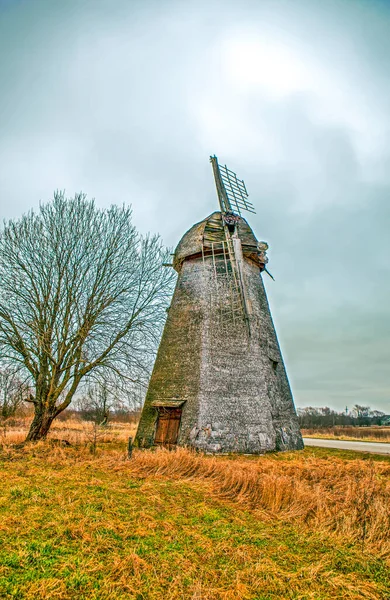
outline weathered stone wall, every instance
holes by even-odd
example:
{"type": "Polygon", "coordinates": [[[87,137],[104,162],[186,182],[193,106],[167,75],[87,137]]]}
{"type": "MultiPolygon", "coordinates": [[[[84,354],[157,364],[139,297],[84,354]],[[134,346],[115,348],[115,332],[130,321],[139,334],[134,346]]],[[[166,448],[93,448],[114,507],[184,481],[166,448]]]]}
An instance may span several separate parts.
{"type": "MultiPolygon", "coordinates": [[[[244,260],[244,271],[248,293],[249,316],[251,333],[249,337],[245,327],[232,324],[230,334],[220,325],[213,302],[205,310],[200,378],[198,423],[192,433],[191,445],[208,452],[228,452],[259,453],[272,450],[297,449],[303,446],[290,388],[284,366],[259,269],[250,260],[244,260]]],[[[204,273],[212,287],[213,281],[212,264],[209,260],[204,273]]],[[[227,296],[224,302],[230,302],[227,296]]]]}
{"type": "Polygon", "coordinates": [[[172,300],[148,389],[143,410],[136,437],[136,445],[147,447],[153,444],[157,415],[157,409],[151,406],[154,401],[161,401],[184,400],[180,433],[181,437],[188,437],[193,421],[196,417],[198,409],[201,350],[201,341],[203,326],[203,316],[202,299],[205,293],[202,275],[202,264],[194,261],[185,261],[180,272],[172,300]]]}

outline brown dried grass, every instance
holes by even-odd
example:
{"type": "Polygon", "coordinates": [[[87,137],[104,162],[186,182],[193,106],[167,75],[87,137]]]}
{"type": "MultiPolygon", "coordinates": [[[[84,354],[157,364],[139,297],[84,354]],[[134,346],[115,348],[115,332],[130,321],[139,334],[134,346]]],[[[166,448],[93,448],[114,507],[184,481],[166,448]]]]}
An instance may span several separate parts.
{"type": "Polygon", "coordinates": [[[99,440],[96,454],[91,454],[83,422],[66,422],[54,427],[51,437],[79,441],[68,447],[48,441],[16,447],[11,443],[12,431],[7,432],[7,444],[0,444],[0,455],[3,470],[0,479],[0,505],[2,509],[0,558],[17,555],[20,567],[0,567],[0,597],[2,576],[13,593],[3,597],[38,598],[126,598],[222,600],[269,598],[368,600],[383,600],[390,588],[385,563],[389,559],[390,495],[389,483],[390,465],[389,460],[362,460],[353,453],[337,453],[319,449],[257,457],[208,456],[185,449],[146,451],[136,450],[128,461],[125,452],[130,426],[113,427],[110,443],[99,440]],[[55,558],[44,549],[54,541],[62,550],[55,558]]]}
{"type": "MultiPolygon", "coordinates": [[[[170,451],[160,448],[153,451],[134,450],[132,461],[125,461],[124,452],[128,438],[135,436],[136,428],[134,424],[114,423],[99,433],[98,444],[100,450],[96,458],[105,469],[124,471],[129,475],[141,478],[160,478],[202,483],[213,495],[225,500],[236,502],[261,514],[261,518],[301,524],[311,530],[325,531],[351,543],[357,543],[382,555],[390,556],[390,462],[362,459],[346,460],[333,455],[322,458],[306,452],[296,452],[256,457],[231,456],[227,457],[204,455],[185,448],[179,448],[170,451]],[[108,453],[101,449],[107,445],[108,453]]],[[[35,451],[45,456],[44,461],[65,463],[70,460],[81,464],[93,460],[88,449],[94,424],[77,420],[54,423],[48,441],[61,439],[71,443],[73,448],[63,448],[42,442],[34,445],[35,451]]],[[[27,422],[8,431],[6,436],[0,437],[0,446],[13,455],[13,445],[24,440],[26,434],[27,422]]],[[[23,451],[28,455],[32,448],[28,444],[23,451]]]]}
{"type": "Polygon", "coordinates": [[[279,459],[269,455],[255,459],[214,457],[202,455],[186,449],[179,448],[174,451],[159,449],[155,451],[138,451],[130,463],[116,468],[124,469],[134,476],[143,477],[160,477],[192,481],[201,481],[209,485],[212,493],[220,497],[245,505],[253,510],[260,511],[262,519],[277,519],[290,522],[297,522],[310,529],[326,531],[353,543],[358,543],[383,555],[390,555],[390,463],[363,460],[323,459],[304,456],[300,453],[291,453],[279,459]]]}
{"type": "MultiPolygon", "coordinates": [[[[65,421],[55,420],[52,425],[47,438],[49,440],[63,440],[72,444],[78,445],[90,442],[94,432],[94,423],[77,419],[69,419],[65,421]]],[[[103,444],[119,442],[122,443],[127,441],[130,436],[134,438],[137,428],[137,424],[131,423],[109,422],[105,427],[98,427],[98,441],[103,444]]],[[[17,420],[16,424],[11,426],[3,426],[0,430],[0,443],[4,446],[22,443],[26,437],[31,418],[23,418],[17,420]]]]}

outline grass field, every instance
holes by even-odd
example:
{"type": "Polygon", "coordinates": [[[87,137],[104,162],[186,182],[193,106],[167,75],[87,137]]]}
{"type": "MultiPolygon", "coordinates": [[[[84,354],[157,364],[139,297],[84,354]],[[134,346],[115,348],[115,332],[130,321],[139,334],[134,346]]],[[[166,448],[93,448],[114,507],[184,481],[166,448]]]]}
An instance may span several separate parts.
{"type": "Polygon", "coordinates": [[[382,442],[385,443],[390,443],[390,426],[379,427],[342,427],[334,426],[336,427],[303,429],[301,430],[304,437],[326,439],[335,439],[353,441],[382,442]]]}
{"type": "Polygon", "coordinates": [[[390,460],[380,456],[364,459],[352,452],[311,448],[300,452],[256,457],[210,457],[180,449],[176,451],[135,451],[131,460],[125,459],[126,440],[131,431],[128,426],[116,426],[99,437],[96,452],[91,441],[91,430],[83,433],[84,424],[58,424],[51,436],[73,439],[72,447],[63,447],[53,440],[26,446],[12,445],[20,440],[22,431],[9,431],[0,448],[0,598],[20,598],[168,600],[305,599],[390,599],[390,479],[390,460]]]}

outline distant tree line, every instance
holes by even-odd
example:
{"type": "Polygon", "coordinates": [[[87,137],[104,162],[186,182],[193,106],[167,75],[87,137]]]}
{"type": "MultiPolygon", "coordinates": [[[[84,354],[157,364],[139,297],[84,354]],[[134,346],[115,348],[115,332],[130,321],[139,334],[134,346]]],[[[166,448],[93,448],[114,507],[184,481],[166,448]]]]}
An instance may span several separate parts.
{"type": "Polygon", "coordinates": [[[339,412],[333,410],[328,407],[306,407],[297,409],[298,417],[301,428],[326,428],[334,426],[361,426],[384,425],[390,424],[390,416],[380,411],[371,409],[371,407],[356,404],[352,409],[339,412]]]}
{"type": "MultiPolygon", "coordinates": [[[[145,386],[117,379],[96,381],[85,386],[81,394],[76,397],[70,407],[61,412],[61,420],[72,418],[95,422],[100,425],[106,425],[109,421],[128,422],[137,422],[140,414],[145,390],[145,386]]],[[[22,379],[19,371],[0,363],[0,426],[4,426],[7,422],[11,423],[15,419],[31,414],[31,404],[26,400],[31,392],[31,386],[22,379]]]]}
{"type": "Polygon", "coordinates": [[[83,394],[78,397],[74,404],[75,410],[73,415],[84,420],[94,422],[101,426],[107,425],[110,421],[131,422],[137,422],[139,418],[145,392],[145,388],[142,384],[136,385],[133,383],[129,385],[124,381],[117,380],[111,381],[107,378],[101,381],[96,382],[86,387],[83,394]]]}

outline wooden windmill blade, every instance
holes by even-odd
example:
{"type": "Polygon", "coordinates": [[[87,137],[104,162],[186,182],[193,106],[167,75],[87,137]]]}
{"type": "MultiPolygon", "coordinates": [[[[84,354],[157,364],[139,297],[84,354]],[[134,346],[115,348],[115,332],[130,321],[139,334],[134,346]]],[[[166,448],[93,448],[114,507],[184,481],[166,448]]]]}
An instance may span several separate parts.
{"type": "Polygon", "coordinates": [[[221,210],[227,248],[234,285],[239,295],[242,312],[250,334],[247,294],[245,279],[243,268],[243,256],[242,252],[241,241],[237,234],[236,228],[236,224],[239,220],[242,209],[255,214],[253,204],[248,201],[248,193],[244,181],[237,178],[236,173],[224,166],[219,165],[216,155],[209,157],[212,164],[219,203],[221,210]]]}
{"type": "Polygon", "coordinates": [[[222,213],[231,212],[232,210],[229,199],[226,192],[221,175],[217,157],[215,155],[210,157],[210,161],[212,164],[213,171],[220,208],[222,213]]]}
{"type": "Polygon", "coordinates": [[[236,173],[232,171],[226,166],[219,165],[216,155],[209,157],[212,164],[218,197],[222,213],[230,212],[235,213],[241,216],[241,211],[245,210],[252,213],[256,212],[252,203],[248,201],[248,193],[244,181],[237,178],[236,173]]]}

